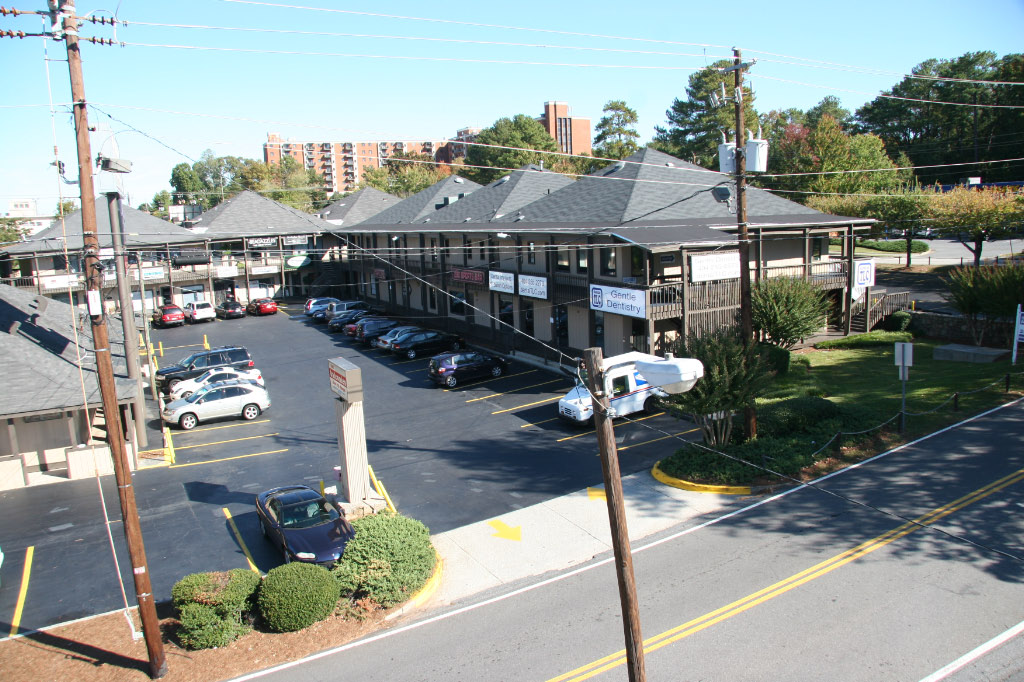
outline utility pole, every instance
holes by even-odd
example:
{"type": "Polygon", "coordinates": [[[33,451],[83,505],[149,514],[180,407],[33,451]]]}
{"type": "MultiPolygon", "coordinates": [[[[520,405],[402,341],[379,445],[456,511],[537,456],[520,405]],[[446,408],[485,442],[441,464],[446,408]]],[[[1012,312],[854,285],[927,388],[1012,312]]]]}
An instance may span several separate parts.
{"type": "MultiPolygon", "coordinates": [[[[149,656],[150,676],[158,679],[168,672],[146,559],[130,469],[125,450],[124,431],[119,414],[108,333],[101,292],[103,268],[100,264],[90,142],[78,33],[78,21],[73,0],[48,0],[54,21],[59,18],[66,47],[70,75],[80,180],[84,255],[88,311],[91,321],[98,378],[109,446],[112,454],[121,507],[124,532],[129,552],[143,632],[149,656]]],[[[125,339],[126,346],[135,339],[125,339]]]]}
{"type": "Polygon", "coordinates": [[[612,423],[609,398],[604,389],[604,373],[602,369],[603,353],[600,347],[586,349],[584,361],[587,369],[588,386],[594,405],[594,419],[602,468],[623,620],[629,682],[642,682],[646,681],[643,646],[631,551],[625,514],[621,477],[612,423]]]}
{"type": "MultiPolygon", "coordinates": [[[[750,280],[749,241],[747,218],[745,163],[744,135],[743,74],[744,66],[742,62],[740,49],[734,48],[734,64],[732,68],[734,75],[735,139],[735,157],[737,204],[737,220],[739,236],[741,307],[741,326],[745,348],[749,348],[753,341],[753,333],[751,307],[751,284],[750,280]]],[[[755,406],[744,406],[744,419],[746,438],[751,439],[757,436],[757,422],[755,406]]]]}

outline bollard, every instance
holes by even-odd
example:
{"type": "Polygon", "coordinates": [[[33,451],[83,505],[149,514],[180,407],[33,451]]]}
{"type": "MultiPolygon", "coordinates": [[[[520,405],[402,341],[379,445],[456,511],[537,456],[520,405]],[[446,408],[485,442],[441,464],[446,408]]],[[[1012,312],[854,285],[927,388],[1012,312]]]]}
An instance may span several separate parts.
{"type": "Polygon", "coordinates": [[[319,483],[321,497],[325,495],[325,488],[324,481],[321,479],[319,483]]]}
{"type": "Polygon", "coordinates": [[[916,310],[916,300],[912,300],[911,303],[911,309],[912,311],[916,310]]]}
{"type": "Polygon", "coordinates": [[[835,439],[835,451],[837,455],[841,455],[841,446],[842,436],[843,436],[842,432],[838,432],[835,439]]]}
{"type": "Polygon", "coordinates": [[[1005,392],[1009,394],[1010,388],[1011,377],[1009,373],[1007,373],[1005,377],[1005,392]]]}
{"type": "Polygon", "coordinates": [[[959,405],[958,407],[959,397],[959,392],[955,392],[953,395],[953,411],[955,412],[959,411],[959,405]]]}
{"type": "Polygon", "coordinates": [[[207,335],[205,333],[204,336],[203,345],[205,350],[210,350],[210,346],[207,339],[207,335]]]}
{"type": "Polygon", "coordinates": [[[162,358],[164,355],[164,351],[162,343],[162,341],[158,341],[159,356],[162,358]]]}

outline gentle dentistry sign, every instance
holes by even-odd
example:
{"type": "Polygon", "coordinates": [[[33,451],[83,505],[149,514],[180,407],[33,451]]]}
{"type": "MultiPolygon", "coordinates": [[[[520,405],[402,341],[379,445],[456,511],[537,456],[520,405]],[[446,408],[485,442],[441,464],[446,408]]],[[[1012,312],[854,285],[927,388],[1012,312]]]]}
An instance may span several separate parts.
{"type": "Polygon", "coordinates": [[[624,315],[639,318],[646,318],[646,297],[644,291],[635,289],[611,287],[592,284],[590,288],[590,309],[603,312],[624,315]]]}

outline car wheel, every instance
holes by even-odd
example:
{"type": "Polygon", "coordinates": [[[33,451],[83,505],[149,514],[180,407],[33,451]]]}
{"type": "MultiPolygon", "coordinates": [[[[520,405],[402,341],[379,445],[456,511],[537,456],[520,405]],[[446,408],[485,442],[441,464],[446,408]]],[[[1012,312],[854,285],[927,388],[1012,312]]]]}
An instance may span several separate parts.
{"type": "Polygon", "coordinates": [[[503,368],[499,365],[495,365],[490,372],[491,376],[496,378],[501,376],[503,373],[503,368]]]}
{"type": "Polygon", "coordinates": [[[243,419],[248,420],[252,420],[260,415],[260,408],[255,404],[249,404],[244,407],[242,411],[242,415],[243,419]]]}
{"type": "Polygon", "coordinates": [[[444,379],[444,383],[447,388],[454,388],[457,384],[457,380],[454,375],[450,375],[444,379]]]}
{"type": "Polygon", "coordinates": [[[170,392],[182,381],[179,379],[172,379],[167,383],[168,392],[170,392]]]}
{"type": "Polygon", "coordinates": [[[414,359],[417,357],[417,353],[415,349],[410,349],[406,351],[406,355],[409,360],[414,359]]]}
{"type": "Polygon", "coordinates": [[[461,343],[457,341],[454,341],[451,346],[451,350],[457,351],[461,349],[461,343]]]}
{"type": "Polygon", "coordinates": [[[655,412],[658,406],[658,402],[656,396],[650,396],[645,400],[644,405],[644,412],[648,414],[655,412]]]}
{"type": "Polygon", "coordinates": [[[194,393],[191,391],[185,391],[179,396],[183,399],[186,399],[192,395],[194,393]]]}
{"type": "Polygon", "coordinates": [[[179,418],[179,426],[184,430],[192,430],[197,426],[198,422],[197,416],[191,413],[186,413],[179,418]]]}

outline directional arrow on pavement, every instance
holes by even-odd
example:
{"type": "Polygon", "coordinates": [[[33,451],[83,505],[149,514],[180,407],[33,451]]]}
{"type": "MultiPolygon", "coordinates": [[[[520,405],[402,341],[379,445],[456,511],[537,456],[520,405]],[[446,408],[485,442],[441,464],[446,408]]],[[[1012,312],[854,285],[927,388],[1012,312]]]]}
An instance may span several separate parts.
{"type": "Polygon", "coordinates": [[[509,540],[517,541],[521,541],[521,526],[512,527],[500,520],[492,520],[487,523],[494,528],[497,532],[493,534],[493,537],[497,537],[509,540]]]}

